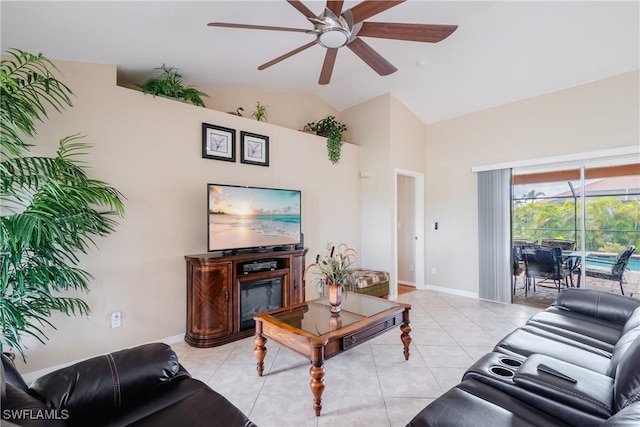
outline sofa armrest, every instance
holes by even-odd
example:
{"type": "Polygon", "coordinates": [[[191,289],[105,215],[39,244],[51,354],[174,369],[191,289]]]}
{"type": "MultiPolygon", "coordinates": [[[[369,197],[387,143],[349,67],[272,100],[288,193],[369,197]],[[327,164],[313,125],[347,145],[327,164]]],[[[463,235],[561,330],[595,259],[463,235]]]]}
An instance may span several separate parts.
{"type": "Polygon", "coordinates": [[[561,292],[557,297],[553,305],[558,308],[587,315],[596,318],[616,323],[623,324],[627,321],[635,309],[640,308],[640,300],[621,295],[586,289],[568,288],[561,292]]]}
{"type": "Polygon", "coordinates": [[[52,408],[59,410],[66,409],[71,418],[90,412],[94,414],[119,408],[145,397],[156,387],[169,382],[178,372],[180,368],[176,354],[168,345],[160,343],[152,343],[92,358],[53,372],[37,379],[30,387],[29,392],[52,408]]]}
{"type": "Polygon", "coordinates": [[[0,423],[3,427],[13,425],[23,427],[66,427],[65,421],[69,416],[67,412],[63,410],[58,411],[50,408],[27,392],[7,383],[5,393],[2,397],[2,414],[0,423]]]}
{"type": "Polygon", "coordinates": [[[516,385],[537,395],[548,399],[594,415],[603,419],[607,419],[612,414],[614,382],[612,378],[554,358],[539,354],[534,354],[527,358],[515,373],[513,381],[516,385]],[[551,368],[553,374],[548,371],[543,367],[551,368]]]}

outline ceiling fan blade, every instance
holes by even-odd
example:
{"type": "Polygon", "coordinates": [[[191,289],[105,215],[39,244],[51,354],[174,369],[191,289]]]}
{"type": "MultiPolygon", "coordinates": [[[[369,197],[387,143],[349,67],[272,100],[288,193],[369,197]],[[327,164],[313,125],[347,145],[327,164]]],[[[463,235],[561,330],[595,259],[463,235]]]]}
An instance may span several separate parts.
{"type": "Polygon", "coordinates": [[[309,32],[305,29],[302,29],[283,27],[267,26],[257,25],[239,24],[231,23],[214,22],[206,24],[209,26],[218,27],[234,28],[245,29],[268,30],[278,31],[299,32],[309,32]]]}
{"type": "Polygon", "coordinates": [[[370,0],[365,0],[350,9],[353,16],[354,23],[358,23],[363,21],[386,10],[398,5],[407,0],[392,0],[388,1],[370,0]]]}
{"type": "Polygon", "coordinates": [[[346,46],[364,61],[368,65],[381,76],[385,76],[394,73],[398,69],[389,62],[358,37],[353,40],[353,41],[346,45],[346,46]]]}
{"type": "Polygon", "coordinates": [[[257,70],[263,70],[284,60],[311,47],[317,44],[315,40],[291,51],[285,54],[266,63],[259,66],[257,70]]]}
{"type": "Polygon", "coordinates": [[[390,23],[372,22],[364,22],[358,34],[358,36],[411,41],[436,43],[446,38],[454,32],[458,27],[457,25],[440,25],[418,24],[390,23]]]}
{"type": "Polygon", "coordinates": [[[328,84],[330,82],[332,73],[337,55],[339,49],[335,48],[331,48],[327,50],[322,68],[319,79],[319,84],[324,85],[328,84]]]}
{"type": "Polygon", "coordinates": [[[298,0],[288,0],[286,1],[308,18],[317,18],[317,15],[315,14],[309,9],[301,2],[298,0]]]}
{"type": "Polygon", "coordinates": [[[344,1],[342,0],[335,1],[329,0],[327,0],[326,8],[332,11],[336,16],[340,16],[341,14],[342,9],[344,1]]]}

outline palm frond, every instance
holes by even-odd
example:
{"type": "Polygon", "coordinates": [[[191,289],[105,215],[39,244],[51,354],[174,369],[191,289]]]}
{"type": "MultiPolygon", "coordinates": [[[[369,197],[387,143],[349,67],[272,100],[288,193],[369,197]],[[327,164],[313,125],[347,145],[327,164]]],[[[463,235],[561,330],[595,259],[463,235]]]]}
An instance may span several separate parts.
{"type": "Polygon", "coordinates": [[[28,136],[35,136],[35,121],[41,121],[47,117],[47,107],[52,107],[59,112],[67,106],[72,106],[71,97],[72,91],[54,76],[50,70],[58,71],[54,64],[40,53],[36,55],[17,49],[11,49],[6,52],[9,58],[0,61],[0,112],[2,127],[0,135],[0,147],[3,151],[16,155],[28,147],[21,136],[20,131],[28,136]]]}
{"type": "Polygon", "coordinates": [[[91,146],[80,141],[81,135],[72,135],[61,140],[55,157],[26,156],[29,145],[23,138],[35,136],[35,122],[46,118],[48,107],[60,111],[71,104],[70,90],[53,76],[54,65],[41,54],[35,55],[15,49],[8,52],[9,58],[0,62],[0,152],[3,156],[0,162],[0,310],[0,350],[7,346],[18,351],[25,358],[24,337],[33,337],[43,343],[48,339],[44,331],[54,326],[49,319],[55,311],[70,315],[87,315],[90,307],[79,298],[66,296],[65,292],[71,290],[87,292],[91,274],[78,267],[80,253],[87,253],[95,244],[94,237],[107,235],[114,231],[117,224],[114,217],[124,215],[123,195],[105,182],[88,177],[84,158],[91,146]]]}

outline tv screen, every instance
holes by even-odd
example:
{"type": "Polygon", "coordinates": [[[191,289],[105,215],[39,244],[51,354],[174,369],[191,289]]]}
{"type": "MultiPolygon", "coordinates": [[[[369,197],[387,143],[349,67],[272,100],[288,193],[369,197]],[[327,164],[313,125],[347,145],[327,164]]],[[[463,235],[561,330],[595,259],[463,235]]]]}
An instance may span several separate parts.
{"type": "Polygon", "coordinates": [[[301,191],[292,190],[215,184],[208,184],[208,252],[270,247],[279,247],[299,244],[301,240],[301,191]]]}

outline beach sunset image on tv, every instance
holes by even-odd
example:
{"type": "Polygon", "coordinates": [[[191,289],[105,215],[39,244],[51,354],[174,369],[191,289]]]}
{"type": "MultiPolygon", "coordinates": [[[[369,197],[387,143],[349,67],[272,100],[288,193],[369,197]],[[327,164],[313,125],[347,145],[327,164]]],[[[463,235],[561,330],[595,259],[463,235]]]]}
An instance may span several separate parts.
{"type": "Polygon", "coordinates": [[[208,246],[209,251],[276,246],[294,245],[300,242],[301,220],[301,191],[291,190],[208,184],[208,225],[209,229],[208,246]]]}

